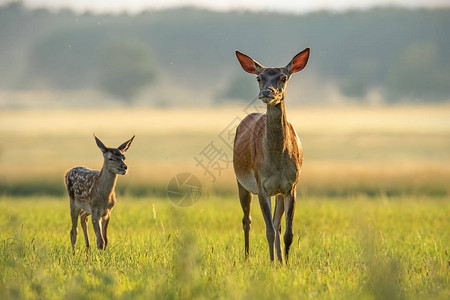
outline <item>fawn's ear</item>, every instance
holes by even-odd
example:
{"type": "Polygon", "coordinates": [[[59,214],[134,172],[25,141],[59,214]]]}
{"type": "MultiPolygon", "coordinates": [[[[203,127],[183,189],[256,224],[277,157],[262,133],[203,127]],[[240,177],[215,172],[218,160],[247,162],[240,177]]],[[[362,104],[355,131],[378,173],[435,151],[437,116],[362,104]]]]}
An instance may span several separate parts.
{"type": "Polygon", "coordinates": [[[301,71],[306,65],[307,64],[310,52],[310,48],[306,48],[306,49],[296,55],[286,67],[287,68],[289,73],[292,74],[301,71]]]}
{"type": "Polygon", "coordinates": [[[107,152],[108,148],[96,137],[95,132],[94,134],[95,140],[97,145],[103,153],[107,152]]]}
{"type": "Polygon", "coordinates": [[[126,152],[130,146],[135,137],[134,135],[132,138],[121,145],[116,149],[120,150],[122,152],[126,152]]]}
{"type": "Polygon", "coordinates": [[[246,72],[253,74],[259,74],[263,66],[261,65],[256,61],[252,59],[252,58],[245,54],[240,52],[241,51],[236,50],[235,52],[236,56],[242,67],[246,72]]]}

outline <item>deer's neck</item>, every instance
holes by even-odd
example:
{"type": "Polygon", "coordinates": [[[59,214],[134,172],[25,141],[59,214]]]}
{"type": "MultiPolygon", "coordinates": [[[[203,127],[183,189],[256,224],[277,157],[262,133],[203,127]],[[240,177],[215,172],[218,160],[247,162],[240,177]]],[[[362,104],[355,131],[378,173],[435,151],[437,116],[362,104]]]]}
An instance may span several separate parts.
{"type": "Polygon", "coordinates": [[[115,187],[117,180],[118,175],[111,172],[104,167],[101,169],[99,176],[97,189],[99,194],[103,196],[102,198],[110,200],[110,196],[114,193],[115,187]]]}
{"type": "Polygon", "coordinates": [[[271,157],[275,157],[280,154],[286,149],[287,133],[287,120],[284,102],[284,98],[280,103],[274,106],[267,105],[267,113],[266,130],[265,143],[265,147],[271,157]]]}

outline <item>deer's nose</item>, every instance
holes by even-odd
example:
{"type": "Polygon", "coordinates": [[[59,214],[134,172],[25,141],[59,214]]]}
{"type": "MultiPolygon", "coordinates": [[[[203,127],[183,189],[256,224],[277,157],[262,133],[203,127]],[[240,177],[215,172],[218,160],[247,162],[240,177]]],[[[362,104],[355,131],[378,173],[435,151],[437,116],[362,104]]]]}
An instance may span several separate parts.
{"type": "Polygon", "coordinates": [[[274,96],[274,90],[271,88],[264,88],[266,89],[262,89],[259,94],[259,98],[273,98],[274,96]]]}

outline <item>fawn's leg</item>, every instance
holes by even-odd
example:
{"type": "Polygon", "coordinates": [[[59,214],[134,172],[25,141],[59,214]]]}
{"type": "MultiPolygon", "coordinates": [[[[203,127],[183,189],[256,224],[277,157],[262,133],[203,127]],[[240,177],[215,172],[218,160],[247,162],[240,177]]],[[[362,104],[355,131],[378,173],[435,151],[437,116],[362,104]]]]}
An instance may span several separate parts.
{"type": "MultiPolygon", "coordinates": [[[[72,226],[70,233],[71,242],[72,246],[72,251],[74,255],[75,253],[75,246],[77,238],[78,228],[77,230],[78,220],[78,216],[80,212],[80,209],[76,208],[75,206],[71,204],[70,207],[70,212],[71,216],[72,226]]],[[[71,201],[72,203],[72,198],[71,201]]]]}
{"type": "Polygon", "coordinates": [[[97,240],[97,249],[102,250],[104,250],[105,245],[102,232],[102,218],[97,214],[93,212],[92,215],[92,221],[97,240]]]}
{"type": "Polygon", "coordinates": [[[89,241],[87,226],[89,213],[83,211],[80,216],[80,222],[83,230],[85,241],[86,248],[90,248],[89,241]]]}
{"type": "Polygon", "coordinates": [[[107,230],[109,224],[110,218],[110,214],[108,213],[104,218],[103,216],[102,227],[102,233],[104,241],[104,248],[105,250],[108,243],[107,230]]]}

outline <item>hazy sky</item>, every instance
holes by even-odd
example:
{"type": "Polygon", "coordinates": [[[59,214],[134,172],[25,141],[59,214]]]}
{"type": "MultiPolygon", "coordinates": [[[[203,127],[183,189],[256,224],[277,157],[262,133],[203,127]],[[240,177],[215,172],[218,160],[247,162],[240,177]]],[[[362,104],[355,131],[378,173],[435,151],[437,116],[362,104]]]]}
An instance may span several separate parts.
{"type": "MultiPolygon", "coordinates": [[[[87,10],[94,12],[111,12],[116,13],[122,11],[136,13],[149,8],[164,8],[180,6],[194,6],[218,10],[228,10],[237,9],[291,12],[302,13],[321,9],[338,10],[338,11],[353,8],[364,9],[372,6],[391,5],[399,5],[409,7],[435,7],[450,6],[450,0],[320,0],[312,1],[290,0],[22,0],[28,7],[45,7],[54,9],[65,8],[71,8],[79,12],[83,12],[87,10]]],[[[0,0],[1,4],[12,2],[11,0],[0,0]]]]}

